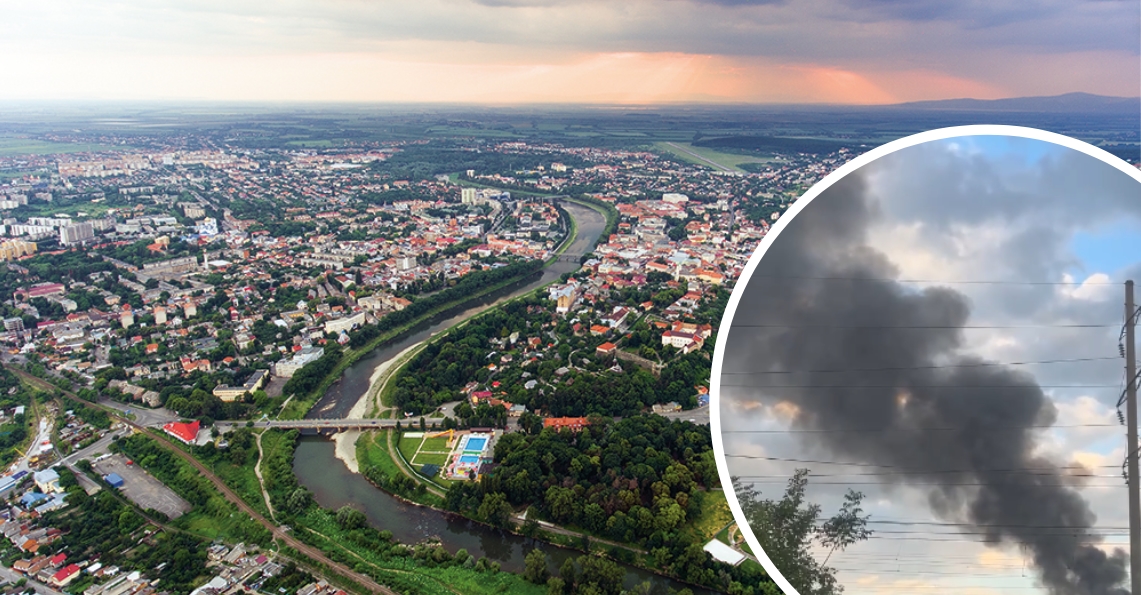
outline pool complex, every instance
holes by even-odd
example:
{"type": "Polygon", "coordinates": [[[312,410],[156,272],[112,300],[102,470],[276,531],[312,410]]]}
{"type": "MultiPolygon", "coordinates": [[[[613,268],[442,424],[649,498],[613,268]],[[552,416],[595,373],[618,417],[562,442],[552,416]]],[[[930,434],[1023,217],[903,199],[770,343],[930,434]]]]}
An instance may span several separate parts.
{"type": "Polygon", "coordinates": [[[487,441],[487,437],[468,437],[465,442],[461,450],[466,453],[482,453],[486,445],[487,441]]]}

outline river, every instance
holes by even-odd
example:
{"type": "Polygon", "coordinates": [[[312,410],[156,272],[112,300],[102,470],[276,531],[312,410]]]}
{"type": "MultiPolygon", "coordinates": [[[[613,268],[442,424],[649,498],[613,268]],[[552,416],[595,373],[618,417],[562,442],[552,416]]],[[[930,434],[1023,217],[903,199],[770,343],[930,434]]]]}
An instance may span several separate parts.
{"type": "MultiPolygon", "coordinates": [[[[299,482],[313,492],[316,500],[324,507],[335,510],[347,504],[362,509],[373,526],[388,531],[400,542],[413,543],[437,536],[452,553],[462,548],[471,554],[499,562],[504,570],[522,573],[525,554],[537,547],[551,558],[550,570],[556,572],[566,558],[579,556],[579,552],[506,532],[432,509],[407,504],[374,487],[362,475],[351,472],[334,454],[334,442],[312,435],[300,439],[294,458],[294,470],[299,482]]],[[[307,418],[342,418],[368,390],[375,368],[415,344],[497,303],[540,287],[579,267],[578,263],[557,261],[538,273],[477,300],[441,313],[417,326],[353,364],[312,409],[307,418]]],[[[592,209],[564,201],[563,206],[576,219],[578,236],[564,254],[578,257],[592,248],[605,226],[605,217],[592,209]]],[[[626,565],[626,588],[645,581],[654,584],[654,593],[667,593],[669,589],[681,589],[684,584],[626,565]]],[[[712,595],[711,591],[690,587],[696,595],[712,595]]]]}

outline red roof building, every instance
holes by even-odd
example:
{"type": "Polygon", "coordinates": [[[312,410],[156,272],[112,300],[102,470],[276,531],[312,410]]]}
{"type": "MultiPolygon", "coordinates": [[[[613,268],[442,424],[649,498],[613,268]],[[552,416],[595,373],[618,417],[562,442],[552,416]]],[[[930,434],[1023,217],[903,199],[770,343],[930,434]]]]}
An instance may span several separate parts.
{"type": "Polygon", "coordinates": [[[580,430],[588,424],[587,418],[583,417],[561,417],[557,418],[544,418],[544,426],[558,430],[565,428],[575,431],[580,430]]]}
{"type": "Polygon", "coordinates": [[[200,428],[200,421],[196,420],[190,423],[171,422],[163,426],[163,430],[187,444],[191,444],[195,441],[200,428]]]}
{"type": "Polygon", "coordinates": [[[62,587],[68,584],[78,576],[81,570],[78,564],[73,563],[65,567],[54,574],[51,579],[52,584],[58,587],[62,587]]]}
{"type": "Polygon", "coordinates": [[[60,566],[66,559],[66,554],[62,553],[58,553],[50,558],[49,562],[51,566],[60,566]]]}

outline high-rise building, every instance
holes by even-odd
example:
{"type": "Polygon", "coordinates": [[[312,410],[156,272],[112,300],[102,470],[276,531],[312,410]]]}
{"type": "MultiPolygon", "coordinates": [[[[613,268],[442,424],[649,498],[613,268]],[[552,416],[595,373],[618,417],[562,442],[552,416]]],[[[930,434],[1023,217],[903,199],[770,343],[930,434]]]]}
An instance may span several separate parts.
{"type": "Polygon", "coordinates": [[[94,240],[94,229],[91,223],[84,222],[71,225],[64,226],[60,228],[60,243],[66,246],[80,244],[94,240]]]}
{"type": "Polygon", "coordinates": [[[467,187],[461,189],[461,202],[464,204],[476,204],[478,200],[477,188],[465,188],[467,187]]]}
{"type": "Polygon", "coordinates": [[[166,308],[161,305],[154,307],[154,311],[155,321],[156,325],[165,325],[167,322],[167,315],[166,308]]]}

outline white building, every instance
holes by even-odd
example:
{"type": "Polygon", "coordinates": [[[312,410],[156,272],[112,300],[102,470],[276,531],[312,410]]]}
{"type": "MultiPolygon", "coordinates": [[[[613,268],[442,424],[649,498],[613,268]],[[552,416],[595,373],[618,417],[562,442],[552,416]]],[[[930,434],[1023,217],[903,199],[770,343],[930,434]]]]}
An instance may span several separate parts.
{"type": "Polygon", "coordinates": [[[321,357],[324,351],[322,347],[309,346],[303,348],[290,359],[280,361],[275,364],[274,373],[279,377],[288,378],[307,364],[321,357]]]}
{"type": "Polygon", "coordinates": [[[357,326],[364,324],[365,320],[365,313],[361,312],[353,316],[327,321],[324,326],[325,333],[338,333],[342,331],[347,331],[357,326]]]}
{"type": "Polygon", "coordinates": [[[91,223],[85,222],[64,226],[60,228],[60,242],[62,245],[69,246],[92,241],[94,238],[94,229],[91,223]]]}
{"type": "Polygon", "coordinates": [[[37,487],[42,493],[47,494],[62,492],[59,484],[60,478],[57,472],[53,468],[49,468],[42,471],[38,471],[33,474],[33,479],[37,487]]]}

